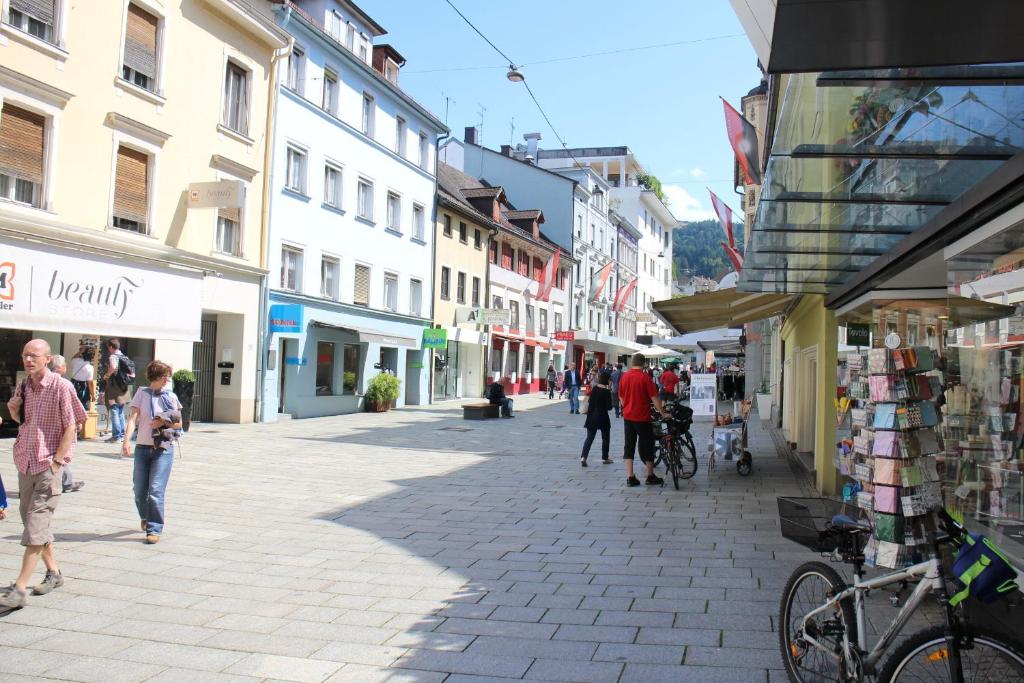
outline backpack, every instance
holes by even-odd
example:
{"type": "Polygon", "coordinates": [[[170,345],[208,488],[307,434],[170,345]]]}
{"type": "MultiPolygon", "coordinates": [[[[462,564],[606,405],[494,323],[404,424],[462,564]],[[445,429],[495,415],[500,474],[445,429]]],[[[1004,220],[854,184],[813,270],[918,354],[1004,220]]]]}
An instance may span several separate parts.
{"type": "Polygon", "coordinates": [[[133,361],[123,353],[118,355],[118,367],[115,376],[119,385],[126,389],[134,383],[136,376],[136,367],[133,361]]]}

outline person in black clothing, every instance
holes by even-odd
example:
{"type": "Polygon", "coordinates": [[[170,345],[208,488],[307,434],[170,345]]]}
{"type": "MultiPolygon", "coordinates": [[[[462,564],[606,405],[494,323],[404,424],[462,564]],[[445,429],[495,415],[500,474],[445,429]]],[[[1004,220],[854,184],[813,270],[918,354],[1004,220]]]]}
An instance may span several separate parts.
{"type": "Polygon", "coordinates": [[[500,405],[502,417],[507,418],[513,418],[512,411],[513,400],[505,396],[503,385],[499,380],[491,383],[488,390],[488,398],[491,405],[500,405]]]}
{"type": "Polygon", "coordinates": [[[592,388],[587,403],[585,426],[587,434],[580,460],[581,467],[587,467],[587,459],[589,451],[599,429],[602,437],[602,463],[609,464],[613,461],[609,458],[610,424],[609,413],[613,406],[611,393],[609,386],[611,379],[611,374],[606,370],[602,370],[598,376],[596,385],[592,388]]]}

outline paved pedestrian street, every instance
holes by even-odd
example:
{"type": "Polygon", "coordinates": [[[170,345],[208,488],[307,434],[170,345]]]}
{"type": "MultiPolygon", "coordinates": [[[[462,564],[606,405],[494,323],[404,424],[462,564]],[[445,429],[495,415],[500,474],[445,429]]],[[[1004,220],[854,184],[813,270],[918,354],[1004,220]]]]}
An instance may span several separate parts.
{"type": "MultiPolygon", "coordinates": [[[[599,439],[586,470],[579,467],[583,416],[568,416],[567,402],[517,396],[515,420],[463,421],[458,404],[257,425],[198,425],[186,437],[170,478],[165,535],[158,545],[144,545],[131,494],[131,464],[106,443],[81,443],[73,471],[88,483],[80,493],[64,495],[56,516],[58,557],[67,580],[62,588],[0,618],[0,679],[98,681],[446,681],[727,681],[731,683],[785,679],[774,631],[780,588],[792,568],[812,555],[779,536],[775,496],[801,493],[800,480],[757,425],[752,433],[753,475],[741,478],[729,462],[708,477],[705,452],[700,452],[701,471],[681,488],[624,487],[621,425],[613,426],[612,465],[601,465],[599,439]]],[[[5,582],[13,580],[22,555],[15,500],[8,520],[0,525],[0,558],[5,582]]],[[[16,480],[9,440],[3,441],[0,461],[9,491],[16,480]]],[[[697,423],[694,433],[702,449],[710,426],[697,423]]]]}

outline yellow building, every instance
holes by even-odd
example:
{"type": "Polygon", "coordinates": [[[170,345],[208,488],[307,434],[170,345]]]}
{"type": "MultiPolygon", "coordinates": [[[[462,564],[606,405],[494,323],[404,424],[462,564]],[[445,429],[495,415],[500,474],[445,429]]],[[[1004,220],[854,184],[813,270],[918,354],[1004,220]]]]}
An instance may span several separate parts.
{"type": "Polygon", "coordinates": [[[256,405],[266,204],[264,185],[276,62],[288,53],[289,37],[243,0],[125,0],[97,2],[62,0],[3,0],[0,47],[0,261],[10,266],[9,282],[0,282],[0,402],[16,379],[20,342],[34,335],[49,338],[52,347],[71,357],[84,336],[91,344],[110,337],[121,337],[140,370],[154,357],[197,373],[193,419],[251,422],[256,405]]]}
{"type": "Polygon", "coordinates": [[[465,317],[466,308],[486,308],[488,300],[488,251],[496,220],[489,206],[499,206],[504,200],[502,188],[484,188],[479,181],[440,161],[438,167],[438,199],[434,285],[434,324],[447,330],[448,348],[434,352],[433,400],[441,400],[482,396],[484,390],[487,337],[483,324],[457,321],[465,317]],[[491,221],[484,211],[491,212],[491,221]]]}

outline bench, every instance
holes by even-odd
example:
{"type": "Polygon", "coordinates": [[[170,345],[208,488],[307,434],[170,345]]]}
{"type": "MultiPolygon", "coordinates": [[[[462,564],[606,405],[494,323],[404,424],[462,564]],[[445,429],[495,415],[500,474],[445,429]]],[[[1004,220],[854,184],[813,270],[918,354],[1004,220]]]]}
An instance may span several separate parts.
{"type": "Polygon", "coordinates": [[[463,404],[464,413],[463,418],[467,420],[482,420],[490,418],[500,418],[499,414],[500,406],[488,403],[463,404]]]}

